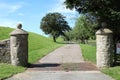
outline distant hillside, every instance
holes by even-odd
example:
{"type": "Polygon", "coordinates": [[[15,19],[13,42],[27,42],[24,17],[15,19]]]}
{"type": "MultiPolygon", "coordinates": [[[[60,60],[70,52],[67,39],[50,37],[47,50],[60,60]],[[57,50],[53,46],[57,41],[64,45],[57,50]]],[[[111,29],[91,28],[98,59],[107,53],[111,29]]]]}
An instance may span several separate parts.
{"type": "Polygon", "coordinates": [[[8,34],[15,29],[7,27],[1,27],[0,25],[0,40],[6,39],[9,38],[10,35],[8,34]]]}
{"type": "MultiPolygon", "coordinates": [[[[29,62],[35,62],[36,61],[45,55],[49,52],[62,45],[55,43],[49,38],[47,38],[41,35],[29,32],[29,62]]],[[[14,29],[7,27],[0,27],[0,40],[7,39],[10,37],[9,33],[13,31],[14,29]]]]}

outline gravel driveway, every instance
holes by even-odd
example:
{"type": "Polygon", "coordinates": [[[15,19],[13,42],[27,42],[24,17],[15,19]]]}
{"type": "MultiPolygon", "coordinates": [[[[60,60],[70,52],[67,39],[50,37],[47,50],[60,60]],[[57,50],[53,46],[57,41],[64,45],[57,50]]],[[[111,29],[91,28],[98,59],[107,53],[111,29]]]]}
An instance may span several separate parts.
{"type": "Polygon", "coordinates": [[[88,62],[85,62],[82,56],[82,54],[79,44],[68,44],[62,47],[57,49],[41,59],[41,60],[38,61],[38,63],[31,65],[32,66],[25,71],[25,72],[17,74],[12,77],[5,80],[113,80],[112,78],[100,72],[98,68],[95,66],[96,65],[88,62]]]}

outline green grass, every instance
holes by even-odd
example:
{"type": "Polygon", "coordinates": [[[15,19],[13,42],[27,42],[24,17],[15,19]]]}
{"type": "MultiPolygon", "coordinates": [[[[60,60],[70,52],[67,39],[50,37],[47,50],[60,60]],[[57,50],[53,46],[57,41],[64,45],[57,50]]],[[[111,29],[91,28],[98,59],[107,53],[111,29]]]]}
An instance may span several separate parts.
{"type": "Polygon", "coordinates": [[[0,40],[6,39],[9,38],[10,35],[8,34],[15,29],[12,28],[6,27],[0,27],[0,40]]]}
{"type": "Polygon", "coordinates": [[[55,49],[61,46],[63,44],[60,44],[54,43],[52,39],[41,36],[37,34],[31,33],[29,33],[29,62],[32,63],[37,61],[44,56],[55,49]]]}
{"type": "MultiPolygon", "coordinates": [[[[64,44],[58,44],[53,42],[52,39],[44,37],[40,35],[33,33],[29,32],[29,41],[28,39],[29,43],[29,55],[28,53],[29,57],[29,63],[33,63],[36,62],[44,56],[48,54],[50,52],[59,47],[63,45],[64,44]]],[[[13,65],[7,64],[0,64],[0,79],[10,76],[17,73],[25,71],[25,68],[21,67],[11,66],[13,65]]],[[[9,34],[10,32],[14,30],[14,29],[6,27],[0,27],[0,40],[7,39],[10,37],[9,34]]]]}
{"type": "Polygon", "coordinates": [[[19,73],[25,71],[25,68],[21,67],[19,67],[13,66],[9,64],[5,64],[1,63],[0,66],[0,80],[4,78],[6,78],[13,75],[14,74],[19,73]]]}
{"type": "Polygon", "coordinates": [[[80,44],[82,50],[82,54],[84,58],[86,61],[90,61],[94,63],[96,63],[96,48],[97,47],[86,44],[80,44]]]}
{"type": "Polygon", "coordinates": [[[102,72],[110,76],[116,80],[120,80],[120,66],[116,66],[118,67],[105,68],[101,69],[102,72]]]}

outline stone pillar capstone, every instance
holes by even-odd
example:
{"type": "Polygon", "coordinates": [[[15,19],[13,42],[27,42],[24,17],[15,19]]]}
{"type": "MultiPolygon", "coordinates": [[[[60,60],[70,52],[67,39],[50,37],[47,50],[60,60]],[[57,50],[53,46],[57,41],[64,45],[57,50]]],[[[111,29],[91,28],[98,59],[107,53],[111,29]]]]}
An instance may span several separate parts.
{"type": "Polygon", "coordinates": [[[22,29],[20,28],[22,28],[22,24],[18,24],[17,29],[10,33],[10,37],[11,35],[10,40],[10,46],[11,60],[11,64],[17,66],[24,66],[24,67],[28,65],[28,33],[22,29]]]}
{"type": "Polygon", "coordinates": [[[96,54],[97,66],[100,67],[108,67],[112,66],[113,60],[112,56],[113,58],[112,54],[113,56],[113,37],[112,33],[113,33],[110,29],[104,28],[99,30],[96,32],[96,42],[97,50],[96,54]]]}

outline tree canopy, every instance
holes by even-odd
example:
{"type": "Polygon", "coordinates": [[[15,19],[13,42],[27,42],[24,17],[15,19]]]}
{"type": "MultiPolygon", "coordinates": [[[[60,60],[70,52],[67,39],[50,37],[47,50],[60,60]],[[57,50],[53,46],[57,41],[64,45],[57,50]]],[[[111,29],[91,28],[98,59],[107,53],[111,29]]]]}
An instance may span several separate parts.
{"type": "Polygon", "coordinates": [[[87,39],[92,38],[92,40],[95,36],[95,31],[96,33],[95,29],[97,24],[93,23],[90,22],[92,21],[89,21],[87,17],[85,15],[81,15],[76,21],[75,26],[73,29],[74,36],[76,40],[81,40],[81,43],[85,43],[85,40],[89,40],[87,39]]]}
{"type": "Polygon", "coordinates": [[[65,16],[61,15],[62,14],[55,12],[57,13],[51,13],[45,14],[47,15],[43,17],[40,24],[40,28],[46,33],[44,34],[51,34],[49,35],[53,36],[54,43],[55,41],[56,43],[56,38],[60,36],[60,35],[65,36],[64,32],[68,31],[72,30],[71,29],[66,20],[65,21],[65,16]]]}
{"type": "Polygon", "coordinates": [[[80,13],[82,13],[90,16],[94,16],[97,21],[101,24],[102,22],[106,22],[107,24],[107,26],[105,26],[113,31],[114,39],[115,42],[119,40],[120,40],[120,34],[119,36],[120,32],[120,4],[119,6],[120,0],[67,0],[63,3],[65,3],[67,8],[71,9],[75,9],[74,8],[80,13]]]}

